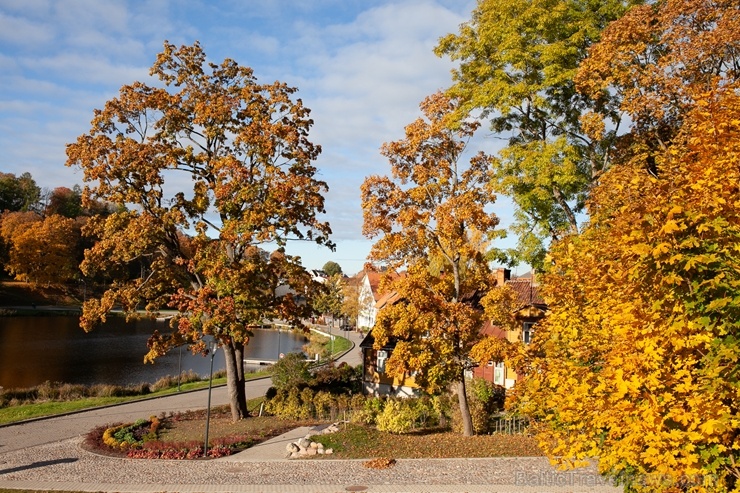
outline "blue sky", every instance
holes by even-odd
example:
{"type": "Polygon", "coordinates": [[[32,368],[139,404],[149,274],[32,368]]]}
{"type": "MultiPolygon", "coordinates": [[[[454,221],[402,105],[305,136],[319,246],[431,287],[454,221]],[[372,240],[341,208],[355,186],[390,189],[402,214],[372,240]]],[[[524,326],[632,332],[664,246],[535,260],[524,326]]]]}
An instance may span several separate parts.
{"type": "MultiPolygon", "coordinates": [[[[211,61],[219,62],[228,57],[253,69],[259,83],[279,80],[295,87],[315,120],[310,137],[324,149],[316,164],[331,189],[326,197],[327,219],[331,224],[337,252],[311,245],[291,244],[289,253],[300,255],[307,268],[319,268],[328,260],[336,260],[349,275],[361,270],[372,242],[361,235],[362,219],[359,188],[366,175],[389,173],[388,162],[378,153],[382,143],[403,138],[403,128],[419,115],[418,104],[426,96],[451,84],[452,61],[436,57],[432,51],[440,36],[457,31],[460,24],[468,20],[476,2],[453,0],[214,0],[210,1],[170,0],[0,0],[0,148],[4,149],[0,171],[18,174],[29,171],[42,189],[82,184],[80,171],[65,167],[65,145],[88,131],[94,108],[101,108],[123,85],[138,81],[154,83],[147,73],[166,40],[178,46],[198,40],[211,61]]],[[[502,199],[496,211],[504,225],[510,220],[510,206],[502,199]]],[[[479,146],[492,145],[493,139],[480,139],[479,146]]]]}

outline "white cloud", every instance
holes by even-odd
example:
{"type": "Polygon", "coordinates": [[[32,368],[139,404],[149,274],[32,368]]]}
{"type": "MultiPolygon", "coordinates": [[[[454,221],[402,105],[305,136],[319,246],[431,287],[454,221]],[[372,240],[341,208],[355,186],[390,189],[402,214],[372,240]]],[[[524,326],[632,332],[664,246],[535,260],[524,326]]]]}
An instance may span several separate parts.
{"type": "Polygon", "coordinates": [[[418,103],[426,96],[450,84],[451,61],[437,58],[432,51],[440,37],[456,30],[467,19],[475,2],[454,0],[313,0],[305,3],[292,0],[264,0],[260,2],[189,0],[162,0],[106,2],[95,0],[67,0],[58,3],[39,0],[3,0],[0,10],[0,82],[5,90],[0,95],[0,144],[6,151],[6,172],[30,171],[43,187],[70,186],[81,181],[80,174],[64,167],[66,145],[88,130],[93,110],[118,93],[120,86],[138,80],[152,82],[147,73],[165,39],[177,45],[200,41],[211,61],[218,62],[227,57],[253,68],[260,83],[280,80],[298,88],[315,121],[310,138],[324,148],[316,166],[331,189],[326,198],[327,216],[340,247],[337,253],[305,245],[304,264],[319,268],[326,260],[351,259],[358,271],[371,243],[361,237],[362,217],[359,186],[367,175],[388,173],[387,161],[378,153],[382,142],[403,138],[403,128],[419,115],[418,103]]]}
{"type": "Polygon", "coordinates": [[[28,19],[7,14],[0,10],[0,41],[24,49],[42,46],[46,45],[53,39],[53,35],[44,24],[28,19]]]}
{"type": "Polygon", "coordinates": [[[83,53],[70,52],[48,57],[22,58],[18,60],[28,71],[39,72],[61,78],[67,81],[86,84],[101,84],[113,86],[118,86],[138,80],[144,80],[148,78],[148,67],[140,66],[141,67],[128,66],[97,56],[93,56],[83,53]]]}

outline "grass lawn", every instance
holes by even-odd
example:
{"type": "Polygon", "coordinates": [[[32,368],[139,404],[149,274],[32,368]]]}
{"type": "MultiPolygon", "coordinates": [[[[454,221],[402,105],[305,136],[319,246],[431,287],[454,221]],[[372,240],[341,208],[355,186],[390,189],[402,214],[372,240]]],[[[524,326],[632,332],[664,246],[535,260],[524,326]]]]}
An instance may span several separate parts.
{"type": "Polygon", "coordinates": [[[325,447],[334,449],[334,455],[323,457],[335,459],[361,459],[377,457],[399,458],[478,458],[520,456],[544,456],[534,438],[524,435],[509,435],[499,434],[468,437],[443,429],[434,429],[399,435],[379,431],[373,427],[356,424],[347,424],[337,433],[313,437],[313,440],[323,443],[325,447]]]}
{"type": "MultiPolygon", "coordinates": [[[[476,458],[543,455],[534,438],[526,435],[507,435],[501,434],[466,437],[445,429],[430,429],[402,435],[380,432],[375,427],[358,424],[347,423],[341,425],[341,430],[333,434],[315,436],[313,440],[323,443],[325,447],[334,449],[334,455],[322,457],[328,459],[367,459],[379,457],[401,458],[476,458]]],[[[212,409],[210,421],[209,437],[211,444],[227,441],[256,444],[300,426],[314,426],[320,421],[286,420],[274,417],[252,417],[233,424],[227,405],[212,409]]],[[[201,411],[183,413],[167,421],[159,437],[159,442],[176,443],[198,442],[203,439],[205,427],[205,413],[201,411]]],[[[259,409],[259,402],[250,400],[249,409],[259,409]]]]}

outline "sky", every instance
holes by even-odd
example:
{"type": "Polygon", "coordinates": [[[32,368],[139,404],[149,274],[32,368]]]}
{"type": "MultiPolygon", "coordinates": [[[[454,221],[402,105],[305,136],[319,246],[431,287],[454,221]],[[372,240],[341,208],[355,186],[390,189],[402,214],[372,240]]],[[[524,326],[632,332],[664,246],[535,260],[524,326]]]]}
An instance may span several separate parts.
{"type": "MultiPolygon", "coordinates": [[[[82,185],[82,171],[66,167],[65,146],[89,130],[94,108],[102,108],[106,101],[116,96],[121,86],[137,81],[155,85],[148,73],[165,40],[178,46],[199,41],[209,60],[218,63],[227,58],[252,68],[259,84],[282,81],[298,89],[297,95],[312,112],[314,123],[309,138],[324,149],[316,163],[319,178],[329,185],[324,219],[330,222],[337,251],[301,242],[290,242],[287,253],[300,256],[305,267],[315,270],[331,259],[350,275],[361,270],[374,240],[362,237],[361,182],[369,175],[388,175],[391,167],[379,152],[382,143],[403,139],[405,126],[420,116],[419,103],[428,95],[451,86],[454,61],[434,55],[433,50],[441,36],[458,32],[459,25],[469,20],[476,1],[451,0],[0,0],[0,147],[3,151],[0,172],[17,174],[29,171],[41,188],[82,185]]],[[[495,210],[504,227],[511,222],[511,205],[500,198],[495,210]]],[[[483,136],[473,144],[484,150],[494,142],[483,136]]],[[[498,247],[513,247],[514,239],[510,239],[498,247]]]]}

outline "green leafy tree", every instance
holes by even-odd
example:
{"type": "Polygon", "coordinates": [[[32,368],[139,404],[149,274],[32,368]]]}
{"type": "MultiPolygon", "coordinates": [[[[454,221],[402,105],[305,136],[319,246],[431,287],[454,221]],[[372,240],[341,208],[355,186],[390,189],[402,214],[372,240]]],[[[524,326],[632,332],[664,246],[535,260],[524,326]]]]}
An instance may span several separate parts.
{"type": "Polygon", "coordinates": [[[323,272],[324,272],[329,276],[340,275],[340,277],[343,273],[341,266],[337,263],[333,261],[327,261],[322,268],[323,272]]]}
{"type": "Polygon", "coordinates": [[[56,188],[51,192],[45,212],[46,215],[58,214],[68,218],[75,218],[83,215],[82,202],[82,192],[79,186],[77,185],[72,189],[65,187],[60,187],[56,188]]]}
{"type": "Polygon", "coordinates": [[[470,21],[462,25],[459,33],[443,36],[435,52],[461,62],[453,74],[453,83],[447,93],[461,102],[453,117],[459,123],[473,115],[490,121],[493,133],[508,139],[508,143],[492,162],[492,182],[495,192],[510,196],[516,205],[514,230],[519,236],[518,258],[539,269],[542,265],[548,242],[579,231],[579,216],[592,185],[611,163],[610,146],[618,131],[619,115],[608,108],[609,100],[599,105],[576,91],[574,77],[590,46],[597,41],[605,26],[622,15],[628,6],[640,2],[631,0],[578,1],[566,0],[479,0],[470,21]],[[594,110],[612,119],[609,130],[594,110]]]}
{"type": "Polygon", "coordinates": [[[343,291],[343,279],[341,275],[335,274],[327,279],[320,287],[320,293],[313,299],[313,308],[317,313],[330,315],[333,317],[337,317],[341,315],[343,311],[344,292],[343,291]]]}
{"type": "Polygon", "coordinates": [[[300,390],[308,385],[312,378],[309,368],[309,362],[307,362],[303,354],[299,353],[289,353],[275,363],[272,367],[272,379],[273,385],[278,391],[283,390],[288,390],[294,387],[300,390]]]}
{"type": "Polygon", "coordinates": [[[23,212],[33,210],[38,204],[41,192],[35,181],[32,177],[30,173],[26,172],[18,177],[11,173],[0,173],[0,213],[7,211],[14,212],[19,211],[23,212]]]}
{"type": "Polygon", "coordinates": [[[405,269],[407,274],[398,278],[385,291],[395,290],[399,303],[390,303],[380,311],[373,332],[378,349],[393,338],[398,342],[386,365],[386,372],[401,377],[414,373],[417,383],[430,392],[439,392],[453,384],[456,388],[463,420],[463,433],[472,436],[473,426],[467,402],[464,373],[470,363],[467,352],[479,340],[482,315],[474,303],[477,294],[488,290],[492,282],[488,264],[478,246],[480,236],[492,232],[499,219],[486,209],[496,198],[486,187],[489,180],[487,159],[481,154],[473,156],[466,167],[460,164],[468,139],[478,126],[475,122],[464,122],[454,131],[447,126],[447,119],[456,108],[455,102],[439,93],[429,97],[420,105],[424,116],[407,126],[405,139],[385,144],[381,150],[391,163],[392,176],[370,176],[362,185],[364,234],[371,238],[378,236],[370,251],[370,260],[388,265],[390,271],[405,269]]]}
{"type": "Polygon", "coordinates": [[[332,247],[328,239],[330,227],[318,217],[324,210],[325,183],[314,178],[317,171],[313,164],[321,148],[309,141],[310,112],[285,83],[258,84],[252,70],[228,59],[219,64],[208,62],[199,44],[177,48],[166,42],[150,72],[162,82],[155,87],[139,82],[121,87],[119,96],[108,101],[103,109],[95,111],[91,130],[67,146],[68,166],[80,167],[84,174],[83,207],[96,197],[119,207],[116,212],[106,217],[92,217],[84,231],[99,240],[86,253],[81,269],[88,276],[104,270],[117,277],[102,297],[85,302],[81,324],[87,331],[103,320],[115,305],[133,317],[140,307],[153,314],[165,306],[179,310],[170,334],[155,333],[149,342],[148,362],[185,342],[195,351],[205,351],[203,336],[213,336],[224,351],[232,416],[234,421],[247,416],[243,361],[244,348],[251,336],[249,327],[267,317],[284,319],[299,327],[311,308],[299,302],[291,292],[305,293],[312,280],[298,260],[282,250],[290,239],[311,241],[332,247]],[[275,289],[287,283],[293,290],[279,297],[275,289]],[[141,262],[142,269],[134,276],[127,269],[134,262],[141,262]],[[269,255],[260,246],[270,244],[279,248],[269,255]]]}

